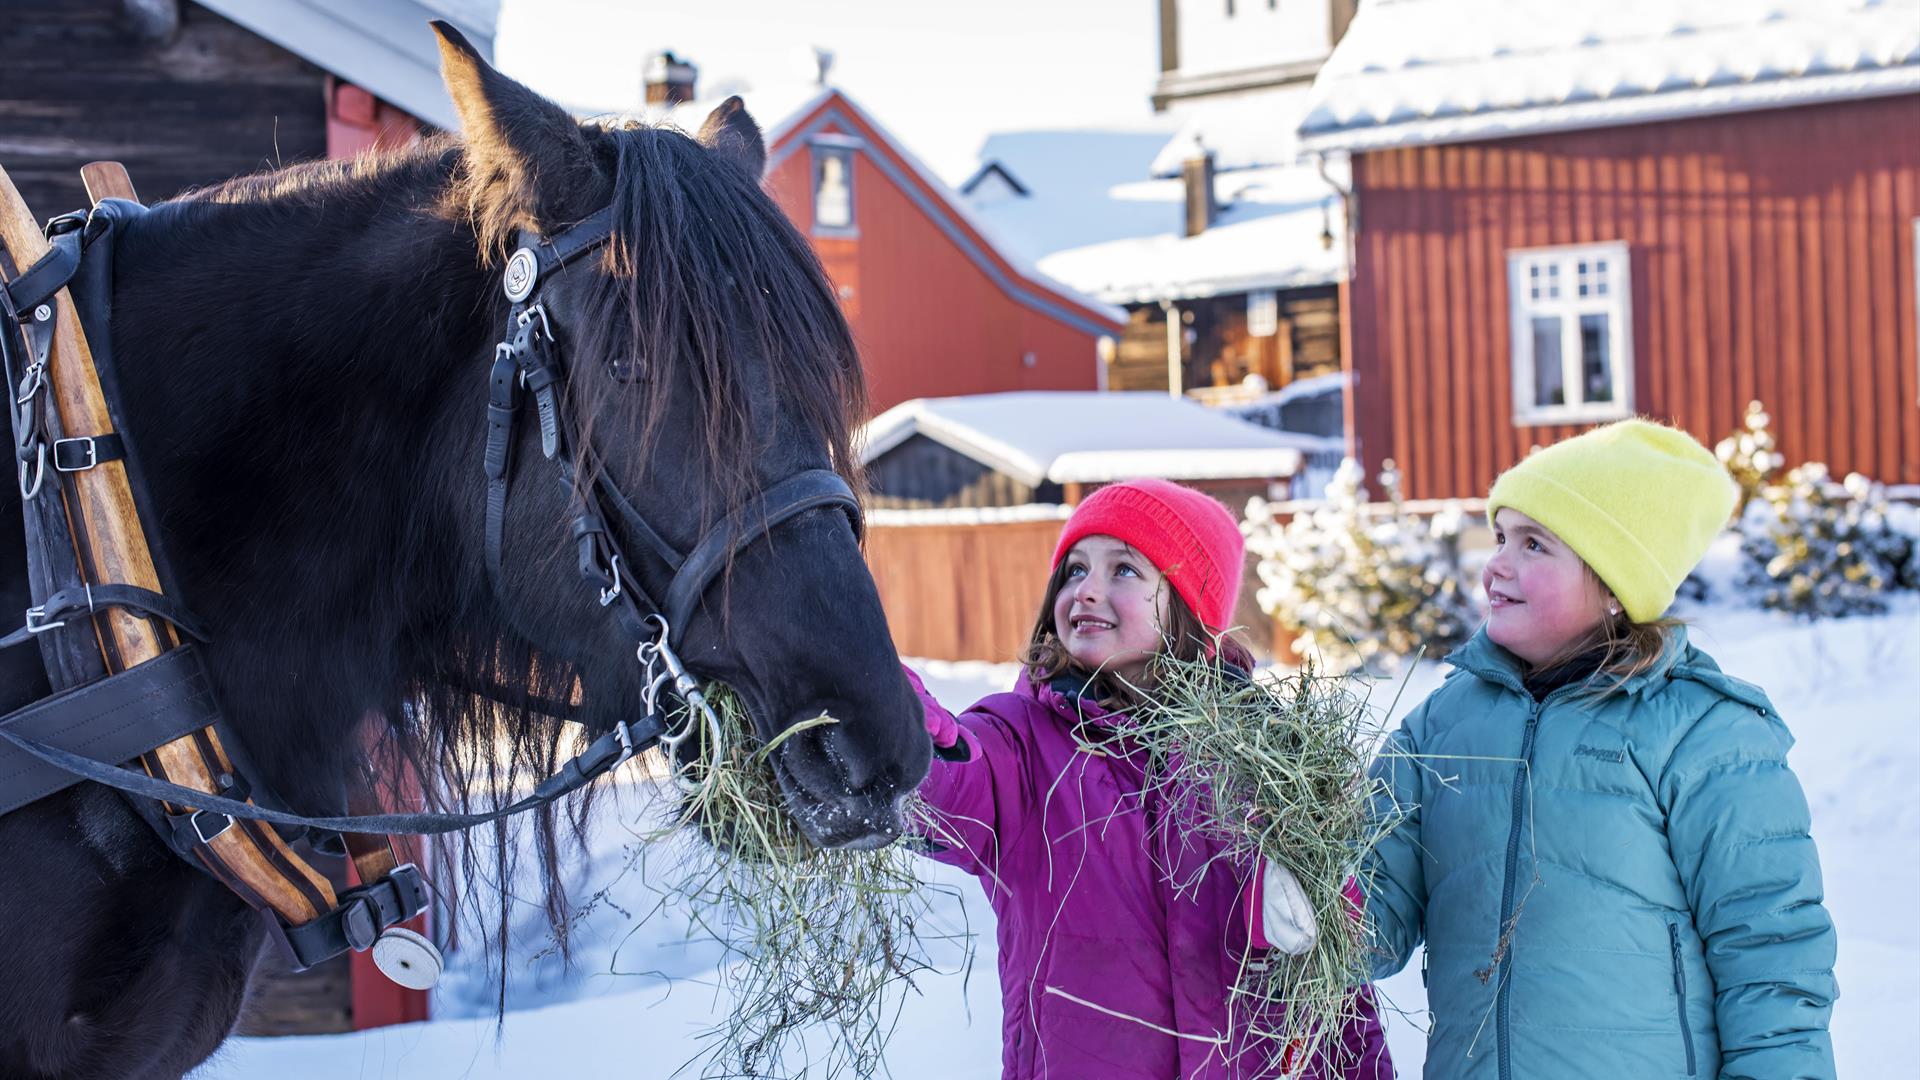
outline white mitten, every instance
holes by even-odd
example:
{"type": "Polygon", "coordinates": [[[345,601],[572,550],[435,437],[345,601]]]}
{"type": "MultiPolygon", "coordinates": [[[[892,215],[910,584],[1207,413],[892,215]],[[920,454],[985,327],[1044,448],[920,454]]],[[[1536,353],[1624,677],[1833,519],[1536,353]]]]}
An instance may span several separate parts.
{"type": "Polygon", "coordinates": [[[1262,906],[1261,914],[1263,935],[1274,948],[1289,956],[1299,956],[1310,950],[1318,939],[1318,926],[1311,905],[1295,875],[1279,863],[1269,859],[1264,864],[1262,906]]]}

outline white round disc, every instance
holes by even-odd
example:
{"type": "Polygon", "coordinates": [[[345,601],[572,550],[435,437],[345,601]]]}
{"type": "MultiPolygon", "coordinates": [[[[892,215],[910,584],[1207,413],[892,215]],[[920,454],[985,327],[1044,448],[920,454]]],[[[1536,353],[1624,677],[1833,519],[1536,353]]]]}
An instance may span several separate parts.
{"type": "Polygon", "coordinates": [[[438,981],[444,963],[434,943],[418,933],[401,927],[391,927],[380,934],[371,949],[373,961],[380,972],[398,985],[415,990],[429,989],[438,981]]]}

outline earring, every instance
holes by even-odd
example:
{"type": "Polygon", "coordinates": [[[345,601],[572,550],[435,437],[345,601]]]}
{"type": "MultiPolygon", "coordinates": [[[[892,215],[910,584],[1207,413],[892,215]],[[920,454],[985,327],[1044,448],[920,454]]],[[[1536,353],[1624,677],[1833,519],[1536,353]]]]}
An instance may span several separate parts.
{"type": "Polygon", "coordinates": [[[1609,615],[1616,617],[1621,614],[1621,609],[1618,603],[1609,603],[1608,608],[1609,615]]]}

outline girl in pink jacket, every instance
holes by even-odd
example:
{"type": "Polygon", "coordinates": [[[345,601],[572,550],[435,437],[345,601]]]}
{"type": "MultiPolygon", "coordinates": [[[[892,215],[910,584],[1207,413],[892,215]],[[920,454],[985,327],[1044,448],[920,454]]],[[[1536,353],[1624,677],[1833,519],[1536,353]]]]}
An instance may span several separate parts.
{"type": "Polygon", "coordinates": [[[1081,504],[1063,530],[1019,685],[953,717],[915,681],[940,758],[920,791],[937,818],[942,849],[933,856],[979,877],[996,914],[1004,1013],[1003,1070],[1008,1080],[1170,1080],[1296,1076],[1383,1080],[1394,1076],[1370,992],[1362,989],[1335,1060],[1283,1061],[1280,1049],[1247,1037],[1249,1019],[1229,992],[1244,964],[1257,963],[1273,948],[1303,953],[1317,932],[1297,883],[1282,867],[1235,866],[1197,826],[1198,802],[1146,782],[1145,755],[1126,741],[1127,711],[1155,653],[1165,650],[1188,660],[1222,653],[1221,661],[1251,668],[1246,650],[1217,634],[1231,623],[1244,561],[1243,538],[1230,514],[1209,497],[1163,481],[1141,480],[1105,487],[1081,504]]]}

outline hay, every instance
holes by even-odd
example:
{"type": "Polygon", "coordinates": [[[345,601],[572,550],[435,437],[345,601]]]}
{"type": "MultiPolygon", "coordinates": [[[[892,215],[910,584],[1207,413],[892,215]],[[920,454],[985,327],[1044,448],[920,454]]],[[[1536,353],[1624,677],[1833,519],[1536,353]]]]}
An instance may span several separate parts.
{"type": "MultiPolygon", "coordinates": [[[[1266,673],[1248,680],[1211,662],[1186,662],[1164,657],[1156,660],[1123,736],[1147,752],[1149,790],[1172,806],[1191,808],[1189,823],[1224,848],[1216,858],[1242,869],[1270,857],[1295,873],[1313,908],[1321,932],[1315,945],[1300,958],[1278,954],[1242,964],[1229,1002],[1237,1027],[1266,1051],[1282,1048],[1290,1065],[1317,1051],[1338,1062],[1341,1031],[1354,1012],[1353,989],[1370,981],[1370,932],[1343,894],[1344,882],[1360,873],[1361,858],[1396,824],[1396,814],[1376,817],[1375,797],[1390,799],[1383,784],[1368,778],[1367,768],[1387,711],[1372,708],[1362,681],[1318,674],[1310,663],[1296,674],[1266,673]]],[[[1198,878],[1172,881],[1180,889],[1198,878]]]]}
{"type": "MultiPolygon", "coordinates": [[[[769,744],[757,743],[738,697],[717,685],[707,695],[729,740],[715,767],[706,766],[706,746],[693,756],[684,803],[670,833],[696,827],[708,842],[687,846],[685,856],[656,884],[691,915],[695,929],[725,947],[718,978],[734,1009],[701,1035],[707,1045],[695,1059],[703,1076],[872,1076],[883,1067],[882,1053],[916,973],[934,969],[926,946],[939,940],[963,940],[968,965],[972,948],[966,927],[942,927],[930,915],[936,894],[917,879],[912,836],[872,851],[822,850],[807,841],[785,806],[768,757],[781,741],[808,727],[838,722],[825,715],[789,729],[769,744]],[[808,1052],[802,1072],[794,1069],[795,1051],[808,1052]]],[[[909,805],[908,822],[916,830],[930,827],[929,816],[909,805]]]]}

